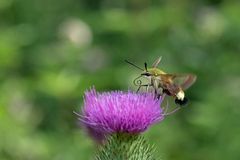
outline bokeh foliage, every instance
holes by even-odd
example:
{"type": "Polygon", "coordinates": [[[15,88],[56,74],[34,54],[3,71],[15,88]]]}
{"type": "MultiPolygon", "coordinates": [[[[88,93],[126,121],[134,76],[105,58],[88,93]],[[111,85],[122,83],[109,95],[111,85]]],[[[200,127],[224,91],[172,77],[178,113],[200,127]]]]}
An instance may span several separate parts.
{"type": "Polygon", "coordinates": [[[187,160],[222,160],[228,159],[235,160],[240,159],[240,121],[239,94],[240,84],[240,3],[236,0],[205,0],[201,1],[179,0],[160,1],[154,0],[132,0],[128,1],[92,0],[0,0],[0,160],[59,160],[90,159],[94,154],[95,145],[78,126],[73,110],[80,110],[84,91],[94,84],[99,91],[117,89],[126,90],[133,87],[132,81],[140,72],[122,61],[127,59],[141,66],[146,60],[149,64],[162,54],[163,59],[160,67],[171,73],[191,72],[199,75],[196,84],[186,92],[191,100],[190,105],[149,130],[146,134],[147,139],[156,146],[158,157],[164,159],[187,160]]]}

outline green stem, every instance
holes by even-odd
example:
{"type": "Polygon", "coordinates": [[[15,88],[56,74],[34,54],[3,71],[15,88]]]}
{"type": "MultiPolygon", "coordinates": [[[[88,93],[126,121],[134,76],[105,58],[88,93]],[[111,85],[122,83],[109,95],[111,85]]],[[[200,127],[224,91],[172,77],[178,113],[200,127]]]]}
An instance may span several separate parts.
{"type": "Polygon", "coordinates": [[[153,147],[149,145],[143,136],[135,134],[117,133],[119,134],[114,134],[110,136],[106,142],[100,149],[97,154],[95,158],[97,160],[155,160],[155,158],[153,158],[153,147]]]}

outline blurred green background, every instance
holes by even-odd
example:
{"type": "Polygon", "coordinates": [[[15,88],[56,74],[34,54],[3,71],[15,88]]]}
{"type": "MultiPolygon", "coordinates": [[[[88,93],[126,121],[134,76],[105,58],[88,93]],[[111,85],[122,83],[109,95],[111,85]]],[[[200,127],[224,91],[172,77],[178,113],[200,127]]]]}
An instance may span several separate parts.
{"type": "Polygon", "coordinates": [[[132,80],[141,72],[124,62],[125,58],[141,66],[145,61],[151,64],[159,55],[163,56],[160,67],[170,73],[196,73],[199,79],[186,93],[191,99],[190,105],[173,115],[168,117],[160,124],[154,126],[145,133],[146,138],[157,147],[156,156],[165,160],[240,160],[240,91],[240,1],[228,0],[204,0],[200,1],[184,0],[171,0],[167,1],[147,0],[101,0],[0,0],[0,160],[87,160],[92,158],[96,146],[78,125],[73,110],[79,111],[82,104],[82,97],[85,90],[94,85],[100,91],[117,89],[126,90],[133,87],[132,80]]]}

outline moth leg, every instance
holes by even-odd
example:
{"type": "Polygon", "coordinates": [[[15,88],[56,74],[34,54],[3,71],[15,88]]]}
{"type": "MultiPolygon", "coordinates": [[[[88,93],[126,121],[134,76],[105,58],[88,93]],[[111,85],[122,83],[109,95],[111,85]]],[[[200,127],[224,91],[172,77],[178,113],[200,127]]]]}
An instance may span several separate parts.
{"type": "Polygon", "coordinates": [[[158,94],[160,94],[162,96],[164,94],[163,89],[164,88],[160,87],[158,89],[158,94]]]}
{"type": "Polygon", "coordinates": [[[149,92],[149,88],[153,86],[151,84],[147,84],[146,89],[147,92],[149,92]]]}
{"type": "Polygon", "coordinates": [[[169,108],[169,104],[167,100],[167,103],[165,107],[163,108],[164,112],[165,115],[167,113],[169,108]]]}
{"type": "Polygon", "coordinates": [[[180,109],[182,108],[178,106],[179,107],[177,107],[171,111],[169,112],[165,112],[163,115],[165,116],[170,115],[176,112],[180,109]]]}
{"type": "Polygon", "coordinates": [[[138,93],[140,89],[142,86],[143,85],[140,85],[137,90],[136,93],[138,93]]]}
{"type": "Polygon", "coordinates": [[[160,88],[155,88],[155,96],[158,100],[160,97],[161,95],[162,97],[164,93],[162,87],[158,87],[160,88]]]}
{"type": "Polygon", "coordinates": [[[136,93],[138,93],[141,87],[148,86],[147,84],[143,85],[139,85],[138,89],[137,89],[136,93]]]}
{"type": "Polygon", "coordinates": [[[155,98],[159,99],[162,94],[160,94],[158,88],[155,88],[154,91],[155,95],[154,93],[155,97],[155,98]]]}
{"type": "Polygon", "coordinates": [[[149,89],[149,85],[147,85],[146,87],[146,91],[147,93],[149,89]]]}
{"type": "Polygon", "coordinates": [[[136,93],[138,93],[141,87],[146,87],[146,91],[148,92],[148,88],[152,85],[150,84],[142,84],[144,85],[139,85],[138,89],[137,89],[136,93]]]}

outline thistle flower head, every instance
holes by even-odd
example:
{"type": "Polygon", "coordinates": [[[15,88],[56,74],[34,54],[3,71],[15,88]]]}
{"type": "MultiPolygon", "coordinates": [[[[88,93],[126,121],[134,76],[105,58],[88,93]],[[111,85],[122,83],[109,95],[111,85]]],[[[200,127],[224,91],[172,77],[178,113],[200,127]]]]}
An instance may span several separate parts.
{"type": "Polygon", "coordinates": [[[107,134],[112,133],[139,133],[145,131],[149,126],[162,120],[163,120],[164,116],[163,111],[160,106],[163,98],[162,96],[158,99],[154,98],[154,95],[146,93],[136,93],[129,91],[128,92],[116,91],[99,93],[94,90],[96,89],[92,89],[86,92],[84,98],[84,104],[82,114],[79,119],[83,122],[88,129],[93,130],[99,133],[107,134]]]}

